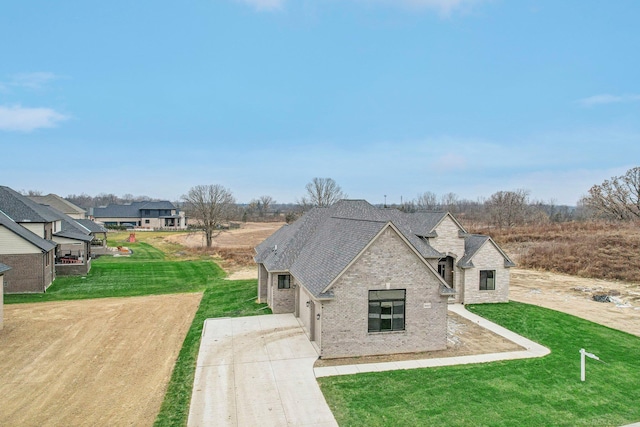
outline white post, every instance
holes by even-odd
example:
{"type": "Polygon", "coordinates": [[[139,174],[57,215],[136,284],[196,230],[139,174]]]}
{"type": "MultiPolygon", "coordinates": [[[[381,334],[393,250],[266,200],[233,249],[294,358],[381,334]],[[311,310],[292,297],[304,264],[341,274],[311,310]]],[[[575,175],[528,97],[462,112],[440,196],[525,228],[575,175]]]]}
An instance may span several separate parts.
{"type": "Polygon", "coordinates": [[[584,382],[585,380],[585,349],[580,349],[581,361],[581,381],[584,382]]]}

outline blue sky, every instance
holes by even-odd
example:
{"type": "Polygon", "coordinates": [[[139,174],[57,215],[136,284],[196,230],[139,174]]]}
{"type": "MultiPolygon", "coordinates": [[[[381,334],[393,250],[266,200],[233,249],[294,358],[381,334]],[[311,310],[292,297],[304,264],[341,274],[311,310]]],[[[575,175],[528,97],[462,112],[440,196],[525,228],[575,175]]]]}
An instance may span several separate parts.
{"type": "Polygon", "coordinates": [[[640,1],[455,0],[257,0],[103,1],[6,1],[0,8],[0,183],[16,189],[58,193],[129,193],[176,200],[193,185],[217,183],[230,188],[240,203],[268,194],[280,202],[292,202],[304,194],[304,185],[314,177],[332,177],[350,197],[377,203],[413,199],[421,192],[455,193],[462,198],[488,197],[497,190],[528,189],[533,199],[572,205],[594,185],[640,164],[640,28],[640,1]]]}

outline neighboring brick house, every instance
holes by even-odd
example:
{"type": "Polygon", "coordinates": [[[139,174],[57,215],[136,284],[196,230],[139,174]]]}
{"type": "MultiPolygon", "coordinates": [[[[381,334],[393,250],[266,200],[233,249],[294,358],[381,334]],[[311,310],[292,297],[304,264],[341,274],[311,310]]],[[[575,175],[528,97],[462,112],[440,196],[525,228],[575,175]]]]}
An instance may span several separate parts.
{"type": "Polygon", "coordinates": [[[447,348],[447,302],[499,302],[508,300],[509,269],[514,264],[489,237],[469,235],[450,213],[404,213],[394,209],[379,209],[362,200],[343,200],[327,208],[314,208],[292,224],[284,226],[257,247],[255,259],[258,265],[258,299],[268,303],[274,313],[294,313],[300,320],[311,341],[318,347],[321,357],[327,358],[430,351],[447,348]]]}
{"type": "Polygon", "coordinates": [[[169,201],[144,201],[142,202],[134,202],[126,204],[110,204],[105,207],[96,207],[90,209],[90,217],[95,220],[101,222],[106,226],[115,225],[127,225],[139,228],[162,229],[187,229],[187,223],[185,215],[169,201]]]}
{"type": "Polygon", "coordinates": [[[4,278],[4,274],[12,268],[4,264],[0,263],[0,331],[3,327],[3,305],[4,281],[3,283],[4,278]]]}
{"type": "Polygon", "coordinates": [[[44,292],[51,284],[55,278],[55,270],[54,265],[56,244],[37,235],[28,229],[18,224],[0,210],[0,262],[13,268],[4,274],[4,293],[31,293],[44,292]]]}

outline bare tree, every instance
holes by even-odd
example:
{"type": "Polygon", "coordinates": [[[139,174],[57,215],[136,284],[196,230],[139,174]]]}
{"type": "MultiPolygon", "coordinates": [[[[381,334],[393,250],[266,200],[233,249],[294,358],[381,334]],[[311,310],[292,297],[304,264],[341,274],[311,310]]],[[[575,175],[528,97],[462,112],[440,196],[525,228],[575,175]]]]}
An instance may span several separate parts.
{"type": "Polygon", "coordinates": [[[523,189],[519,189],[514,191],[499,191],[493,194],[486,203],[488,209],[493,223],[497,228],[510,227],[523,223],[528,205],[528,191],[523,189]]]}
{"type": "Polygon", "coordinates": [[[618,177],[613,177],[609,180],[605,180],[602,184],[593,186],[589,191],[589,195],[582,200],[583,204],[589,209],[594,211],[600,216],[611,219],[622,220],[636,219],[640,218],[640,167],[636,167],[627,171],[625,175],[618,177]]]}
{"type": "Polygon", "coordinates": [[[418,195],[416,202],[417,208],[421,210],[426,210],[433,211],[437,209],[437,197],[435,193],[428,191],[418,195]]]}
{"type": "Polygon", "coordinates": [[[200,222],[205,232],[206,246],[211,248],[212,244],[212,239],[218,231],[223,221],[227,220],[230,216],[234,214],[235,200],[230,190],[219,184],[212,185],[199,185],[191,188],[187,195],[182,195],[185,211],[188,216],[200,222]]]}
{"type": "Polygon", "coordinates": [[[458,196],[454,193],[450,192],[441,196],[441,200],[440,205],[441,208],[450,212],[455,213],[457,209],[457,205],[459,201],[458,196]]]}
{"type": "Polygon", "coordinates": [[[261,207],[262,211],[262,215],[266,214],[269,210],[272,207],[270,206],[276,203],[276,202],[272,197],[267,195],[262,195],[264,196],[260,196],[259,200],[261,207]]]}
{"type": "Polygon", "coordinates": [[[341,199],[348,197],[342,190],[340,186],[331,178],[319,178],[315,177],[306,186],[307,194],[299,202],[303,207],[312,206],[317,206],[322,207],[329,206],[341,199]]]}

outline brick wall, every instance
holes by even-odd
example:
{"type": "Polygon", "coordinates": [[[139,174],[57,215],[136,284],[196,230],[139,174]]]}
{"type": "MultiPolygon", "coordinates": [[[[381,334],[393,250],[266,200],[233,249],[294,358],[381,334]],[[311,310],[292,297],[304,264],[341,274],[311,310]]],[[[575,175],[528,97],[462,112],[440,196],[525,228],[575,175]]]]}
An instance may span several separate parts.
{"type": "Polygon", "coordinates": [[[267,301],[268,277],[268,273],[266,269],[261,262],[258,266],[258,302],[262,303],[267,301]]]}
{"type": "Polygon", "coordinates": [[[278,289],[278,273],[273,273],[270,275],[271,279],[269,284],[271,291],[270,308],[274,314],[287,313],[293,313],[295,308],[295,298],[294,279],[291,277],[290,289],[278,289]]]}
{"type": "Polygon", "coordinates": [[[4,279],[3,274],[0,273],[0,330],[2,330],[3,326],[3,295],[4,291],[3,280],[4,279]]]}
{"type": "Polygon", "coordinates": [[[332,289],[336,298],[330,301],[323,301],[316,311],[321,313],[322,325],[321,338],[321,357],[326,358],[415,352],[437,350],[446,348],[447,319],[447,298],[439,295],[440,280],[406,244],[392,228],[388,228],[361,256],[342,276],[332,289]],[[406,289],[405,318],[405,331],[372,333],[368,333],[368,290],[406,289]]]}
{"type": "Polygon", "coordinates": [[[510,269],[504,267],[504,258],[491,242],[487,241],[484,245],[473,258],[474,268],[464,269],[464,281],[463,298],[465,304],[480,303],[508,302],[509,296],[510,269]],[[479,290],[480,274],[480,270],[495,270],[495,290],[479,290]]]}
{"type": "Polygon", "coordinates": [[[0,255],[0,262],[13,268],[4,274],[4,293],[41,293],[50,285],[54,278],[53,267],[54,263],[52,250],[47,254],[22,254],[0,255]],[[45,266],[45,256],[49,255],[49,266],[45,266]]]}

